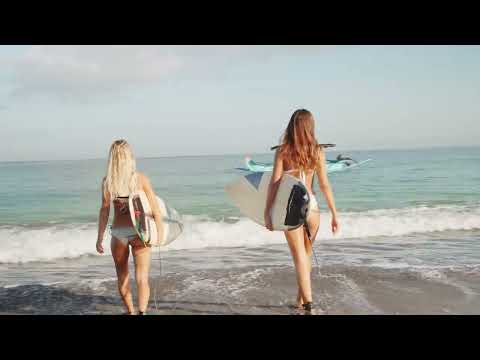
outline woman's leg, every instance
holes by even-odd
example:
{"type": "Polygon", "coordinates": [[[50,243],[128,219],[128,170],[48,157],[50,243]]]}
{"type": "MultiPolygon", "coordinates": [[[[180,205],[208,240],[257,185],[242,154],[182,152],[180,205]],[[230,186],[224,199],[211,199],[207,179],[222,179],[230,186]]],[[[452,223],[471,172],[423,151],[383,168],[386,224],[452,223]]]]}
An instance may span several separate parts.
{"type": "MultiPolygon", "coordinates": [[[[311,274],[312,268],[312,243],[315,239],[319,228],[320,222],[320,213],[312,211],[311,215],[309,216],[307,221],[309,228],[311,236],[311,242],[305,229],[304,234],[304,244],[308,258],[309,274],[311,274]]],[[[305,302],[301,295],[300,289],[297,295],[297,307],[301,308],[301,307],[305,302]]]]}
{"type": "Polygon", "coordinates": [[[303,226],[294,230],[284,232],[292,255],[296,270],[297,281],[299,288],[299,293],[302,299],[306,302],[312,302],[311,283],[309,266],[308,262],[309,262],[305,245],[303,233],[304,229],[303,226]]]}
{"type": "Polygon", "coordinates": [[[135,267],[135,276],[137,285],[138,293],[138,306],[140,312],[145,313],[147,309],[149,301],[150,295],[149,278],[149,274],[151,258],[151,247],[146,247],[139,241],[132,245],[132,252],[134,257],[135,267]]]}
{"type": "Polygon", "coordinates": [[[128,267],[129,251],[129,247],[125,244],[112,236],[111,247],[112,257],[113,257],[116,269],[118,281],[118,289],[125,306],[130,314],[134,314],[134,309],[131,292],[129,284],[129,272],[128,267]]]}

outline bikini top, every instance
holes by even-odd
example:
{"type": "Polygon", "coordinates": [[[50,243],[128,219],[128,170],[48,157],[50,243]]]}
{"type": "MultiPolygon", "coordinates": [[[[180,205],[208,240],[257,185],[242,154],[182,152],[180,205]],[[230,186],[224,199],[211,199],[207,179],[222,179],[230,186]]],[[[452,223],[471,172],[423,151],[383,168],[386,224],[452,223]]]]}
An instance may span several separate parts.
{"type": "MultiPolygon", "coordinates": [[[[306,175],[304,170],[295,169],[291,169],[284,172],[286,173],[290,173],[298,171],[300,172],[300,179],[305,186],[306,184],[306,175]]],[[[315,171],[311,169],[309,171],[313,172],[315,171]]],[[[313,183],[313,178],[312,181],[313,183]]]]}
{"type": "Polygon", "coordinates": [[[127,196],[117,196],[113,201],[115,207],[119,210],[120,214],[124,215],[129,213],[129,197],[127,196]]]}

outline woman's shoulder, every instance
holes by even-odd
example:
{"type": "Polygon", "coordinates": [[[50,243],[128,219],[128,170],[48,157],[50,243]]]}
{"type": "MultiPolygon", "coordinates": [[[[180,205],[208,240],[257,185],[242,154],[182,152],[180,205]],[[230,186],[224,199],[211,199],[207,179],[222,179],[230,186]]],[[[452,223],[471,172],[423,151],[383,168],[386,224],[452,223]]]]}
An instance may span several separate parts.
{"type": "Polygon", "coordinates": [[[274,157],[276,161],[283,161],[284,159],[284,151],[282,151],[282,147],[281,145],[277,147],[275,151],[274,157]]]}
{"type": "Polygon", "coordinates": [[[138,172],[136,172],[137,177],[137,181],[139,185],[143,186],[149,183],[149,179],[147,175],[141,172],[136,171],[138,172]]]}
{"type": "Polygon", "coordinates": [[[317,156],[315,160],[316,165],[315,168],[317,170],[322,168],[322,164],[325,164],[326,158],[324,147],[320,144],[319,145],[317,149],[317,156]]]}
{"type": "Polygon", "coordinates": [[[319,144],[318,148],[317,159],[317,160],[324,161],[325,157],[325,151],[323,146],[319,144]]]}
{"type": "Polygon", "coordinates": [[[136,172],[137,180],[140,182],[146,181],[147,177],[144,173],[136,171],[138,172],[136,172]]]}
{"type": "Polygon", "coordinates": [[[324,154],[324,150],[325,148],[323,144],[317,144],[317,150],[319,154],[324,154]]]}

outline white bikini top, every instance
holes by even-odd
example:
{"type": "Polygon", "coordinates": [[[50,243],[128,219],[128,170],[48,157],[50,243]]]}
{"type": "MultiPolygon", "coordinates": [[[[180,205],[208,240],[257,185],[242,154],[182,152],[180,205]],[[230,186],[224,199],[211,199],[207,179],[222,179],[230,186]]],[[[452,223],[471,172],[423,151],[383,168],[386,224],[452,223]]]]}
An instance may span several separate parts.
{"type": "MultiPolygon", "coordinates": [[[[289,173],[293,172],[300,171],[300,179],[305,186],[306,184],[306,176],[305,171],[301,171],[298,169],[291,169],[286,171],[285,172],[285,173],[289,173]]],[[[313,172],[315,171],[313,170],[309,170],[313,172]]]]}

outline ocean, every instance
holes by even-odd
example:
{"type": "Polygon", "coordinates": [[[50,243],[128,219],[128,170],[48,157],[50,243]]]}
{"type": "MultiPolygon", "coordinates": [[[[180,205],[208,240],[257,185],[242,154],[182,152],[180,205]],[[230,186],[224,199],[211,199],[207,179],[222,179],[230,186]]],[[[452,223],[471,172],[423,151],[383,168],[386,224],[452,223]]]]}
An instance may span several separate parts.
{"type": "MultiPolygon", "coordinates": [[[[317,185],[315,191],[322,210],[320,230],[314,247],[320,264],[314,264],[312,279],[314,302],[328,314],[480,314],[480,147],[398,150],[352,151],[343,153],[358,160],[373,159],[364,165],[329,176],[339,213],[340,231],[335,237],[329,231],[329,212],[317,185]]],[[[156,192],[181,214],[185,225],[184,233],[173,244],[152,253],[150,314],[292,314],[297,289],[293,264],[284,236],[279,232],[272,233],[242,216],[229,200],[224,190],[226,183],[245,173],[235,168],[243,166],[244,153],[239,155],[141,158],[137,160],[137,168],[149,176],[156,192]]],[[[98,255],[95,251],[101,180],[105,173],[106,159],[92,160],[0,163],[0,313],[23,314],[117,314],[124,311],[117,290],[113,261],[109,253],[109,230],[105,233],[106,254],[98,255]]],[[[273,154],[250,154],[254,160],[265,162],[272,161],[273,154]]],[[[339,152],[327,151],[327,158],[335,158],[339,152]]]]}

